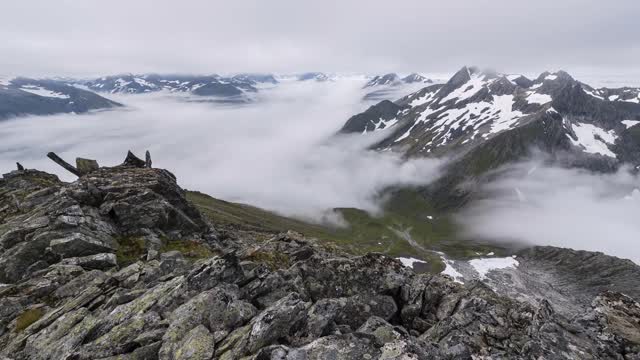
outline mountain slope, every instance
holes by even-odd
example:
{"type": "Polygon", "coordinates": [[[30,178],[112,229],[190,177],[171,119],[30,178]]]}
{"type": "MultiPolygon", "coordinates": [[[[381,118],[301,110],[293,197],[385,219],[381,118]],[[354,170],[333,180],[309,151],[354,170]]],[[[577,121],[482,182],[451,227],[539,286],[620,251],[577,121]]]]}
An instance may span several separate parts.
{"type": "Polygon", "coordinates": [[[433,81],[421,75],[416,73],[412,73],[412,74],[405,76],[407,77],[402,78],[402,81],[409,84],[412,83],[432,83],[433,81]]]}
{"type": "MultiPolygon", "coordinates": [[[[638,89],[594,89],[575,80],[566,72],[544,73],[534,80],[529,80],[522,76],[501,74],[464,67],[446,83],[429,86],[391,103],[380,103],[348,120],[341,131],[345,133],[365,133],[383,130],[386,135],[375,149],[400,151],[409,156],[445,156],[454,158],[446,174],[433,188],[439,204],[445,203],[444,197],[455,196],[457,186],[504,164],[527,156],[536,148],[562,159],[569,165],[604,171],[613,170],[623,163],[640,165],[640,142],[634,140],[634,127],[640,119],[640,105],[635,100],[638,89]]],[[[461,194],[469,193],[468,189],[462,189],[461,194]]]]}
{"type": "MultiPolygon", "coordinates": [[[[354,256],[291,231],[265,239],[227,230],[221,232],[189,201],[169,170],[150,168],[142,160],[117,166],[93,169],[72,183],[62,183],[56,176],[35,170],[17,170],[0,178],[0,281],[0,339],[0,357],[11,359],[93,359],[116,358],[145,359],[391,359],[400,356],[413,359],[528,358],[637,358],[640,354],[640,305],[634,297],[610,291],[637,284],[638,267],[595,253],[574,254],[564,249],[541,249],[524,255],[527,267],[518,279],[531,274],[542,280],[555,271],[567,273],[553,280],[580,278],[560,295],[525,302],[481,279],[460,285],[447,275],[417,274],[397,260],[378,253],[354,256]],[[575,298],[580,300],[574,317],[554,309],[575,298]],[[593,271],[595,283],[582,280],[593,271]]],[[[487,275],[498,276],[504,273],[488,270],[487,275]]]]}
{"type": "Polygon", "coordinates": [[[434,216],[435,211],[413,191],[406,189],[395,193],[391,200],[384,205],[384,214],[375,216],[355,208],[341,208],[333,210],[345,220],[346,226],[337,226],[333,224],[316,224],[286,217],[248,205],[227,202],[196,192],[188,192],[187,197],[220,229],[246,233],[259,238],[268,237],[282,231],[293,230],[335,245],[353,254],[364,254],[368,252],[378,252],[397,257],[416,257],[427,260],[426,265],[420,267],[422,271],[439,273],[444,267],[439,251],[452,258],[467,258],[491,252],[504,253],[508,250],[500,246],[477,242],[460,237],[451,218],[447,216],[434,216]]]}
{"type": "Polygon", "coordinates": [[[42,80],[23,78],[15,78],[5,83],[5,85],[0,84],[0,120],[12,117],[26,115],[48,115],[60,113],[85,113],[92,110],[106,109],[123,106],[118,103],[107,99],[91,92],[71,86],[63,81],[51,80],[42,80]]]}

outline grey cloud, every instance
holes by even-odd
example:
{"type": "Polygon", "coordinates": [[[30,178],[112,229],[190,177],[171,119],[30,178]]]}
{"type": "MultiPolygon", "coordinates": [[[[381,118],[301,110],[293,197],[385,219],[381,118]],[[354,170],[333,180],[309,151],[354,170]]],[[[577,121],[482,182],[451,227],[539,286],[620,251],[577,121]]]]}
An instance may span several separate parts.
{"type": "Polygon", "coordinates": [[[544,166],[538,160],[515,165],[507,169],[503,178],[487,185],[484,190],[492,195],[474,203],[458,216],[458,220],[464,227],[468,235],[495,241],[518,242],[531,245],[548,245],[603,252],[640,263],[640,223],[637,218],[640,210],[640,190],[640,179],[625,169],[613,174],[596,174],[581,170],[571,170],[544,166]]]}
{"type": "Polygon", "coordinates": [[[308,2],[292,0],[262,1],[161,1],[153,0],[93,2],[34,0],[2,1],[0,29],[4,39],[0,44],[0,71],[25,74],[90,75],[128,71],[137,72],[212,72],[267,71],[285,72],[309,70],[336,71],[423,71],[427,72],[452,71],[464,64],[490,66],[504,71],[539,72],[548,68],[637,68],[636,59],[640,58],[640,39],[637,35],[637,19],[640,14],[640,3],[634,0],[618,0],[614,5],[595,0],[539,1],[520,2],[507,0],[447,1],[402,0],[393,2],[364,0],[308,2]]]}
{"type": "Polygon", "coordinates": [[[142,156],[146,148],[151,151],[155,166],[167,168],[175,172],[181,185],[228,200],[249,203],[286,214],[319,220],[333,207],[355,207],[374,212],[378,211],[378,193],[388,186],[428,183],[438,175],[439,160],[419,159],[406,162],[397,154],[372,152],[365,149],[377,138],[358,136],[332,137],[350,115],[361,110],[362,81],[345,80],[331,83],[297,82],[282,84],[274,89],[261,91],[262,97],[257,103],[245,106],[213,106],[209,104],[185,103],[186,97],[163,94],[115,97],[131,106],[127,109],[74,116],[68,115],[22,118],[4,122],[0,132],[0,168],[6,171],[15,168],[15,160],[28,167],[54,172],[68,180],[73,178],[44,156],[50,150],[71,161],[78,156],[98,159],[102,165],[115,165],[122,161],[128,148],[142,156]]]}

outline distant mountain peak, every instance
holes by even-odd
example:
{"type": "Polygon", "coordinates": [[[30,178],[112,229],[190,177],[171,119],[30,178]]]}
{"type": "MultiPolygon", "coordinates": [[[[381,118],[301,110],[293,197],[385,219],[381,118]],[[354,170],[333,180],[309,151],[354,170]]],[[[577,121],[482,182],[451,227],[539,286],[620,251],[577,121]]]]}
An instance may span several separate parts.
{"type": "Polygon", "coordinates": [[[415,83],[432,83],[433,81],[417,73],[413,73],[401,79],[404,82],[408,84],[415,83]]]}
{"type": "Polygon", "coordinates": [[[611,158],[614,162],[635,157],[640,164],[640,144],[624,143],[634,149],[623,153],[607,149],[621,148],[618,144],[626,127],[621,120],[640,121],[640,93],[640,89],[594,89],[577,81],[565,71],[544,72],[533,81],[521,75],[506,75],[494,71],[465,66],[459,70],[444,84],[429,86],[395,101],[396,108],[381,103],[382,107],[373,107],[349,120],[343,131],[365,133],[384,129],[389,136],[377,146],[382,149],[397,148],[411,155],[444,154],[450,151],[462,152],[484,143],[501,134],[550,117],[564,119],[559,129],[547,129],[548,135],[554,134],[555,139],[545,139],[564,150],[574,149],[589,156],[602,156],[611,158]]]}
{"type": "Polygon", "coordinates": [[[395,73],[389,73],[387,74],[374,76],[373,78],[364,85],[364,88],[379,86],[395,85],[400,82],[399,76],[395,73]]]}
{"type": "Polygon", "coordinates": [[[329,76],[327,74],[320,72],[309,72],[298,75],[298,80],[300,81],[304,81],[313,80],[321,82],[329,80],[329,76]]]}

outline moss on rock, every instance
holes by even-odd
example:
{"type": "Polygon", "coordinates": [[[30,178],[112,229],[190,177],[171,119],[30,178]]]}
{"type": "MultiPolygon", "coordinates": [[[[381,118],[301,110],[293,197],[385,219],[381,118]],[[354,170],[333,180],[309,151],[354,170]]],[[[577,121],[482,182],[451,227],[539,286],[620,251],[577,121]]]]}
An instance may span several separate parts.
{"type": "Polygon", "coordinates": [[[21,332],[38,320],[43,316],[44,316],[45,312],[43,308],[32,308],[25,311],[19,315],[16,319],[16,325],[15,330],[17,333],[21,332]]]}

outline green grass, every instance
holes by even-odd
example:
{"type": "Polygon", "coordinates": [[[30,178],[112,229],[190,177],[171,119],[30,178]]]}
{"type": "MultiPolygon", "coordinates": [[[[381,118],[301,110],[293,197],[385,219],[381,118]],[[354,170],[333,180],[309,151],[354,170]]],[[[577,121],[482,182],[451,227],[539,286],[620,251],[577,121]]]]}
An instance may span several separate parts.
{"type": "Polygon", "coordinates": [[[182,253],[187,259],[194,260],[213,257],[216,253],[210,249],[207,245],[196,241],[191,240],[169,241],[165,240],[164,245],[161,247],[160,252],[161,253],[172,251],[178,251],[182,253]]]}
{"type": "MultiPolygon", "coordinates": [[[[188,260],[194,260],[211,257],[217,254],[208,247],[208,246],[200,242],[192,240],[185,240],[173,241],[162,237],[162,246],[159,251],[161,253],[172,251],[180,251],[188,260]]],[[[147,249],[144,237],[121,237],[117,239],[118,245],[118,249],[116,253],[117,260],[120,267],[125,267],[137,261],[147,253],[147,249]]]]}
{"type": "Polygon", "coordinates": [[[438,272],[443,269],[444,265],[438,255],[430,250],[442,251],[452,258],[469,258],[492,251],[498,253],[502,252],[495,247],[462,239],[457,232],[457,227],[449,214],[438,214],[414,189],[393,190],[380,215],[373,215],[359,209],[343,208],[335,209],[344,219],[349,226],[341,227],[315,224],[282,216],[256,207],[219,200],[198,192],[188,192],[187,196],[219,228],[249,233],[260,239],[265,239],[278,232],[293,230],[318,239],[325,243],[337,246],[344,250],[354,254],[362,254],[370,252],[381,252],[395,257],[404,256],[411,256],[430,260],[429,271],[438,272]]]}
{"type": "Polygon", "coordinates": [[[291,263],[289,256],[285,254],[279,253],[259,251],[255,251],[247,256],[247,259],[257,262],[263,263],[269,267],[273,271],[280,269],[285,269],[289,267],[291,263]]]}
{"type": "Polygon", "coordinates": [[[141,237],[121,237],[116,240],[118,244],[118,249],[116,252],[116,256],[119,267],[125,267],[139,260],[142,255],[146,254],[146,248],[144,239],[141,237]]]}
{"type": "Polygon", "coordinates": [[[16,333],[20,333],[29,326],[34,323],[41,318],[45,313],[44,309],[40,308],[32,308],[34,309],[29,309],[20,314],[16,319],[16,327],[15,329],[16,333]]]}

